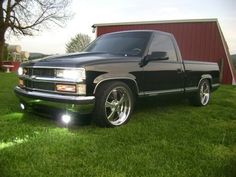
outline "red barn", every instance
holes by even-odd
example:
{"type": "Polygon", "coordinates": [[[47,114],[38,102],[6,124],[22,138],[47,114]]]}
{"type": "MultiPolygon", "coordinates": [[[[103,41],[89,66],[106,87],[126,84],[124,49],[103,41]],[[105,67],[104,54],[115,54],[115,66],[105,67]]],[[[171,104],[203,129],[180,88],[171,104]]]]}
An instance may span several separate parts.
{"type": "Polygon", "coordinates": [[[232,64],[227,44],[225,40],[219,24],[217,19],[203,19],[199,20],[187,20],[165,21],[154,21],[134,22],[114,23],[98,24],[94,24],[92,27],[96,29],[97,37],[103,34],[117,31],[130,30],[140,30],[145,29],[158,30],[167,32],[172,33],[175,37],[178,43],[180,49],[182,53],[182,58],[190,60],[197,60],[214,62],[218,62],[221,72],[221,82],[225,84],[235,84],[236,73],[232,64]]]}

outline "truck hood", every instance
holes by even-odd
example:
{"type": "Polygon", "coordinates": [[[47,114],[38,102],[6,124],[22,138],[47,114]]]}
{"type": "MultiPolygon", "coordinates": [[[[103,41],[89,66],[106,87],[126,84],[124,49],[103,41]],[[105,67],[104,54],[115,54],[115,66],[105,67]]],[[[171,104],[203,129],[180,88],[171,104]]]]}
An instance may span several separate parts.
{"type": "Polygon", "coordinates": [[[132,60],[137,60],[138,58],[139,57],[135,57],[116,55],[105,53],[92,52],[90,53],[78,53],[63,55],[52,56],[40,59],[27,61],[28,62],[23,63],[22,66],[36,66],[41,67],[45,66],[50,67],[81,67],[91,65],[106,63],[123,62],[121,63],[132,60]]]}

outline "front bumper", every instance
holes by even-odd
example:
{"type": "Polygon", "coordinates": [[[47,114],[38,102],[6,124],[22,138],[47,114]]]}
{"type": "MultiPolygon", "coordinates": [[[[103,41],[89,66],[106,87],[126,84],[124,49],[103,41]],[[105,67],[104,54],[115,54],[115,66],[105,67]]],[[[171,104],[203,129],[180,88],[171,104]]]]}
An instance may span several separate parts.
{"type": "Polygon", "coordinates": [[[33,91],[29,91],[16,86],[14,90],[16,95],[20,100],[20,101],[24,103],[28,106],[41,106],[39,105],[53,107],[61,109],[69,110],[74,112],[85,113],[89,113],[93,110],[95,102],[95,97],[93,96],[81,96],[67,95],[63,95],[33,91]]]}

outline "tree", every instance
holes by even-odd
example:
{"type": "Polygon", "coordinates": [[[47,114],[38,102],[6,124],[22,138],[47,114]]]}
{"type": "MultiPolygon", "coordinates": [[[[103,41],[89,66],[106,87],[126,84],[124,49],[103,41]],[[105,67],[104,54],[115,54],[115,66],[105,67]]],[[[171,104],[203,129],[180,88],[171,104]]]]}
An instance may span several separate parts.
{"type": "Polygon", "coordinates": [[[5,44],[4,47],[3,57],[4,59],[8,59],[9,57],[8,44],[5,44]]]}
{"type": "Polygon", "coordinates": [[[66,49],[67,53],[79,52],[81,51],[90,43],[91,39],[88,35],[79,33],[80,34],[77,34],[74,38],[73,37],[67,45],[66,43],[66,49]]]}
{"type": "Polygon", "coordinates": [[[0,0],[0,60],[2,60],[4,54],[5,36],[7,31],[11,31],[16,35],[33,35],[35,31],[39,31],[43,28],[48,28],[52,26],[52,25],[56,25],[63,26],[68,19],[70,18],[71,14],[68,10],[69,4],[70,6],[71,0],[0,0]]]}

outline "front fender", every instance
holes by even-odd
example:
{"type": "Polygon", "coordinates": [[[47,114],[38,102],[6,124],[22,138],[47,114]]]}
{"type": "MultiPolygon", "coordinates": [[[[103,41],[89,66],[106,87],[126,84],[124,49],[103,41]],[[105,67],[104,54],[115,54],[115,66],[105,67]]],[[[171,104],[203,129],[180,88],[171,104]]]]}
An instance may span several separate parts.
{"type": "Polygon", "coordinates": [[[134,75],[130,74],[117,74],[108,73],[100,75],[94,79],[93,83],[97,84],[98,83],[104,80],[120,79],[125,79],[136,80],[136,77],[134,75]]]}
{"type": "Polygon", "coordinates": [[[107,73],[105,74],[103,74],[95,78],[93,82],[95,84],[95,88],[94,89],[93,94],[95,94],[96,90],[100,84],[106,81],[117,80],[127,80],[132,82],[135,86],[138,92],[139,90],[138,85],[136,79],[136,77],[134,75],[130,74],[119,74],[119,75],[107,73]]]}

